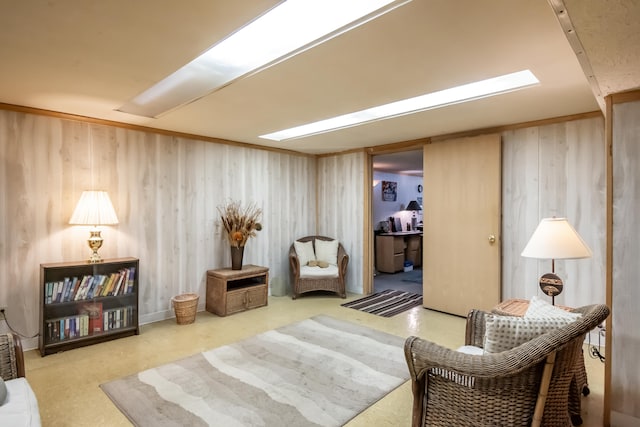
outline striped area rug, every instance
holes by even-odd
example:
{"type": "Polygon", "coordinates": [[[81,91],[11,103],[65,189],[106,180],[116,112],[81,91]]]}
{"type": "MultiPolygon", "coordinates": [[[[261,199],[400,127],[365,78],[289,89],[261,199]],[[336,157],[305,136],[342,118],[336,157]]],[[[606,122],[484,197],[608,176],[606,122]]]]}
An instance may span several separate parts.
{"type": "Polygon", "coordinates": [[[341,305],[345,307],[351,308],[373,314],[384,317],[391,317],[395,315],[417,306],[421,306],[423,301],[422,295],[396,290],[385,290],[341,305]]]}
{"type": "Polygon", "coordinates": [[[100,385],[103,390],[135,426],[221,426],[228,427],[261,426],[342,426],[365,409],[408,380],[409,375],[403,351],[404,338],[326,316],[318,316],[260,334],[249,339],[194,355],[184,359],[100,385]]]}

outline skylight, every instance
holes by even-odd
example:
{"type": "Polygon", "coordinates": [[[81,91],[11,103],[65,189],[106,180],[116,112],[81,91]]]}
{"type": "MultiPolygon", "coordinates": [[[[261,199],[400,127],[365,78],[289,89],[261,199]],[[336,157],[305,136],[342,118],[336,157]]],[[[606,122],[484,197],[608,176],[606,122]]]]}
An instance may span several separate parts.
{"type": "Polygon", "coordinates": [[[412,0],[286,0],[239,30],[175,72],[123,105],[118,111],[149,117],[154,117],[200,98],[248,74],[257,72],[315,46],[407,3],[412,0]]]}
{"type": "Polygon", "coordinates": [[[259,136],[263,138],[278,141],[294,139],[332,131],[371,122],[442,107],[458,103],[465,102],[518,90],[538,84],[538,80],[529,69],[501,76],[459,86],[398,101],[383,105],[291,128],[259,136]]]}

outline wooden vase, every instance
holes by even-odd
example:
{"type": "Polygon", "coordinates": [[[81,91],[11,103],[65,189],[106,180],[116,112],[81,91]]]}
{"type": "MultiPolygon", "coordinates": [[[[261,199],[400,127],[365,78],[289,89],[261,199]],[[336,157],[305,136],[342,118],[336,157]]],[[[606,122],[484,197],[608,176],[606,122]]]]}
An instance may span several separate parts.
{"type": "Polygon", "coordinates": [[[231,269],[234,270],[241,270],[243,261],[244,246],[234,247],[236,246],[231,246],[231,269]]]}

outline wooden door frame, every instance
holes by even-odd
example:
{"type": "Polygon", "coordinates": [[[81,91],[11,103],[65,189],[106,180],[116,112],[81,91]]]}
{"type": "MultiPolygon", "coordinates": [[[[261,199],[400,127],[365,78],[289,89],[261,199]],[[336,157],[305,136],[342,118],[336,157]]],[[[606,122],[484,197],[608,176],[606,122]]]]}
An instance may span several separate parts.
{"type": "Polygon", "coordinates": [[[363,287],[363,294],[368,295],[374,292],[373,271],[374,273],[373,214],[372,209],[373,191],[372,187],[373,177],[373,156],[383,154],[395,153],[405,151],[423,151],[424,145],[431,143],[431,138],[424,138],[405,142],[366,148],[364,162],[364,194],[363,207],[365,214],[363,223],[363,275],[362,279],[363,287]]]}

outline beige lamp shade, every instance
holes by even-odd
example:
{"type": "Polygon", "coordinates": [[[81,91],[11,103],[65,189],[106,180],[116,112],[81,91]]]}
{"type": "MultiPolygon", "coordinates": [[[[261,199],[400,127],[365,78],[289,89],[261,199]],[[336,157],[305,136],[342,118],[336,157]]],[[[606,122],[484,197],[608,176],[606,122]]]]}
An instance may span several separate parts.
{"type": "Polygon", "coordinates": [[[541,259],[573,259],[588,258],[592,256],[591,250],[567,220],[566,218],[544,218],[537,227],[523,251],[521,255],[525,257],[541,259]]]}
{"type": "Polygon", "coordinates": [[[113,225],[118,224],[118,219],[108,194],[106,191],[83,191],[80,199],[71,217],[69,223],[73,225],[113,225]]]}

